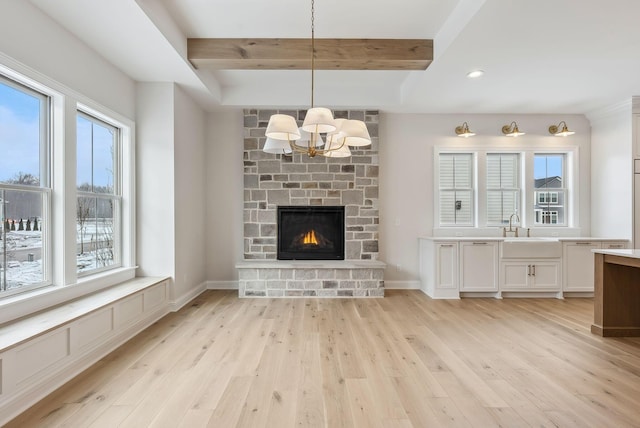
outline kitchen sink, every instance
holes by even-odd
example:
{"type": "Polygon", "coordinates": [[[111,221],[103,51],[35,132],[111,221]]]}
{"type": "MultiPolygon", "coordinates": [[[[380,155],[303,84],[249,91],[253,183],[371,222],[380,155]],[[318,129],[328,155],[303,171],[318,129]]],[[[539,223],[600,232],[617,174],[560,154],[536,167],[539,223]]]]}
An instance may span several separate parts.
{"type": "Polygon", "coordinates": [[[505,238],[501,245],[501,258],[559,258],[562,254],[562,247],[557,238],[531,237],[524,237],[520,238],[505,238]]]}

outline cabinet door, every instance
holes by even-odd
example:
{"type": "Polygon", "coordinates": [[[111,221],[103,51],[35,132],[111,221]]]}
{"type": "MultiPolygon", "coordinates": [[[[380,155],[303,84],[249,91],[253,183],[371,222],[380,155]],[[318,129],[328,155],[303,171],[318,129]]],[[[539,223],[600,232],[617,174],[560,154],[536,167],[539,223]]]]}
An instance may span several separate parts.
{"type": "Polygon", "coordinates": [[[530,272],[529,278],[531,285],[531,289],[536,291],[541,290],[557,291],[560,290],[560,262],[546,262],[536,261],[530,265],[529,273],[530,272]]]}
{"type": "Polygon", "coordinates": [[[498,291],[498,277],[497,273],[498,263],[498,246],[496,242],[480,241],[475,242],[460,242],[460,291],[479,292],[491,292],[498,291]]]}
{"type": "Polygon", "coordinates": [[[501,291],[515,291],[526,290],[529,286],[529,280],[531,272],[531,265],[528,263],[517,261],[513,261],[509,262],[501,262],[501,291]]]}
{"type": "Polygon", "coordinates": [[[458,269],[457,250],[457,245],[452,243],[441,243],[436,245],[436,255],[437,259],[436,264],[436,288],[443,289],[457,289],[457,273],[458,269]]]}
{"type": "Polygon", "coordinates": [[[563,290],[568,292],[577,291],[581,292],[594,290],[594,255],[591,250],[600,248],[600,243],[576,241],[578,242],[568,242],[564,244],[563,261],[565,273],[564,275],[563,290]]]}

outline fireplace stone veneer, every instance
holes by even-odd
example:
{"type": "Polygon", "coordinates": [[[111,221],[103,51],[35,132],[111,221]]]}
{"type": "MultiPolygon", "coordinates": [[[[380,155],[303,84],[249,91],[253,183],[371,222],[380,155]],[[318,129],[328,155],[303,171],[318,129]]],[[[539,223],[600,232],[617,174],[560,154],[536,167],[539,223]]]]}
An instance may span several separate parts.
{"type": "Polygon", "coordinates": [[[371,260],[355,261],[310,261],[257,260],[253,261],[244,261],[236,264],[239,274],[239,297],[384,297],[384,285],[383,274],[386,263],[371,260]]]}
{"type": "Polygon", "coordinates": [[[378,190],[378,110],[334,110],[334,117],[365,121],[372,140],[371,147],[352,147],[352,156],[348,158],[309,157],[301,154],[286,156],[266,153],[262,151],[266,139],[265,132],[270,116],[277,113],[287,114],[296,118],[300,127],[307,110],[245,109],[244,114],[244,261],[238,264],[240,296],[284,297],[289,296],[355,296],[382,296],[384,292],[383,274],[384,264],[378,261],[378,227],[379,223],[378,190]],[[309,263],[305,261],[277,260],[277,207],[282,205],[295,206],[344,206],[345,212],[344,260],[322,261],[311,268],[296,263],[309,263]],[[258,267],[247,267],[247,263],[258,263],[258,267]]]}

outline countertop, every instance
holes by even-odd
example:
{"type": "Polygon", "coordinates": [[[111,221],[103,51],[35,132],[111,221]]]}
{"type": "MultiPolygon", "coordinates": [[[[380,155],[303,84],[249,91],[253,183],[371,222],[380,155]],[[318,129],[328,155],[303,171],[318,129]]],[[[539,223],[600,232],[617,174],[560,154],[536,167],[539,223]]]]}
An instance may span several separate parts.
{"type": "MultiPolygon", "coordinates": [[[[472,241],[495,241],[499,242],[508,239],[512,240],[514,239],[527,238],[525,237],[514,238],[513,236],[505,237],[497,237],[467,236],[445,237],[422,236],[418,238],[420,239],[440,241],[461,241],[465,242],[472,241]]],[[[628,242],[628,239],[595,237],[551,237],[533,236],[530,238],[543,238],[549,240],[556,240],[560,242],[591,242],[589,241],[598,242],[606,242],[613,241],[628,242]]]]}
{"type": "Polygon", "coordinates": [[[640,249],[593,249],[592,252],[601,254],[619,256],[631,258],[640,259],[640,249]]]}

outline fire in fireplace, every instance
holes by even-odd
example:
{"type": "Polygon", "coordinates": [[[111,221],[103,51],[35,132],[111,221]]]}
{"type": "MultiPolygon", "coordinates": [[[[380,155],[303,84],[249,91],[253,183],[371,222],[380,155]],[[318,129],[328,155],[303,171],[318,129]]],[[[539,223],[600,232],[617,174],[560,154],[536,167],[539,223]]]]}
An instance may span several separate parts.
{"type": "Polygon", "coordinates": [[[277,258],[281,260],[344,260],[344,242],[345,238],[344,215],[344,206],[280,206],[277,211],[278,221],[278,249],[277,258]]]}

